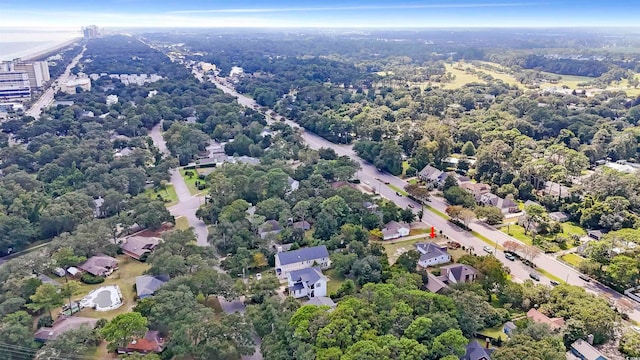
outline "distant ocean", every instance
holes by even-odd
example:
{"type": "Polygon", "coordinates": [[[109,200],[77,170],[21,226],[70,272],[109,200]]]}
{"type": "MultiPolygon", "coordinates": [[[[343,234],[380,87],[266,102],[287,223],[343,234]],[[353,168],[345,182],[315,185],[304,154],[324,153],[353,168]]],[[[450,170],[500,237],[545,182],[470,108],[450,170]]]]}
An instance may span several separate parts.
{"type": "Polygon", "coordinates": [[[81,29],[65,29],[45,30],[10,28],[0,28],[0,61],[9,60],[20,57],[25,57],[54,48],[58,45],[68,41],[74,38],[82,37],[81,29]]]}

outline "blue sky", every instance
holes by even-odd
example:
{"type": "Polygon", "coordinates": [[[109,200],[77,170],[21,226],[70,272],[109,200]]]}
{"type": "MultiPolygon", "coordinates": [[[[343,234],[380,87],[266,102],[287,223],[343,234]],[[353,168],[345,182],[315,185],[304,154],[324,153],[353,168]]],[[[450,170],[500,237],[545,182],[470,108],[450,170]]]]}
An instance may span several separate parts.
{"type": "Polygon", "coordinates": [[[583,0],[548,0],[544,1],[522,0],[390,1],[371,0],[365,1],[345,0],[298,1],[196,0],[109,0],[105,1],[83,0],[0,0],[1,27],[74,27],[91,24],[107,27],[119,26],[132,27],[461,27],[560,27],[583,26],[636,26],[640,9],[630,0],[603,1],[583,0]]]}

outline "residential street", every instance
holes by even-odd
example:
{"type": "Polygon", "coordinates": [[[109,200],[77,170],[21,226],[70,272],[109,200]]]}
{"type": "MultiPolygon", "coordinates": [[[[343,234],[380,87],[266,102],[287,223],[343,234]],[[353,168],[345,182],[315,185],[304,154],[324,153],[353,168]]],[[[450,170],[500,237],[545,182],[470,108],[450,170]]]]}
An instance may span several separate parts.
{"type": "MultiPolygon", "coordinates": [[[[362,168],[358,172],[358,178],[364,183],[368,183],[382,196],[393,201],[399,206],[405,208],[411,203],[414,207],[414,213],[421,209],[419,204],[404,196],[399,197],[394,190],[383,183],[386,182],[402,190],[407,184],[404,180],[385,172],[380,172],[372,165],[359,158],[350,145],[341,145],[332,143],[306,130],[301,133],[303,138],[311,148],[316,149],[323,147],[334,149],[338,155],[345,155],[358,162],[362,168]]],[[[578,271],[557,260],[551,255],[541,254],[533,260],[537,266],[571,284],[579,286],[595,294],[601,294],[615,300],[625,297],[617,292],[594,281],[586,282],[580,279],[578,271]]],[[[450,238],[466,246],[471,246],[475,248],[476,253],[481,252],[483,247],[489,245],[482,240],[450,223],[429,210],[425,209],[423,221],[450,238]]],[[[497,242],[492,246],[501,245],[506,241],[522,242],[478,221],[471,223],[470,228],[483,236],[497,242]]],[[[497,258],[511,269],[514,280],[524,281],[533,270],[518,261],[514,262],[505,259],[502,251],[493,249],[497,258]]],[[[238,98],[240,104],[250,107],[255,107],[256,103],[253,99],[240,94],[217,80],[213,81],[221,90],[238,98]]],[[[431,196],[430,206],[443,213],[446,205],[443,199],[431,196]]],[[[640,321],[640,305],[634,302],[635,310],[629,314],[630,318],[636,321],[640,321]]],[[[293,128],[301,128],[297,124],[289,120],[283,120],[293,128]]],[[[549,278],[541,276],[541,283],[549,284],[549,278]]],[[[275,116],[275,120],[282,120],[282,116],[275,116]]],[[[275,121],[268,114],[268,121],[275,121]]]]}
{"type": "MultiPolygon", "coordinates": [[[[171,170],[171,182],[177,194],[179,203],[169,208],[168,209],[174,217],[184,216],[196,234],[199,246],[208,246],[208,232],[206,224],[201,220],[196,217],[196,212],[205,200],[205,196],[199,196],[191,195],[185,182],[178,169],[171,170]]],[[[164,154],[170,154],[161,133],[161,123],[152,128],[149,134],[155,144],[164,154]]]]}

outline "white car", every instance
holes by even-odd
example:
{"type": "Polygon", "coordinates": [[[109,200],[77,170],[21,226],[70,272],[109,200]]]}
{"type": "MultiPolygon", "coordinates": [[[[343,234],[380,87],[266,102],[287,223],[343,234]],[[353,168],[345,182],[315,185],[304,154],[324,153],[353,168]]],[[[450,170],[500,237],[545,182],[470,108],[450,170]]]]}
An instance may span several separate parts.
{"type": "Polygon", "coordinates": [[[636,326],[631,326],[631,329],[635,331],[640,333],[640,327],[636,326]]]}
{"type": "Polygon", "coordinates": [[[488,253],[492,253],[494,249],[492,247],[488,246],[484,246],[483,249],[484,251],[488,253]]]}

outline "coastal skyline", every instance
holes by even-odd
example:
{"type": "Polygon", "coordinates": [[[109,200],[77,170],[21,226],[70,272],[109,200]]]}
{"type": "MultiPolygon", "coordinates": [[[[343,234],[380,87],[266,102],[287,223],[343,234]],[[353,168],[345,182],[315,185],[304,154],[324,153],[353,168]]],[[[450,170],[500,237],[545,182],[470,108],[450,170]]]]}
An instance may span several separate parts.
{"type": "Polygon", "coordinates": [[[375,0],[367,1],[343,1],[330,0],[319,3],[315,1],[250,1],[244,0],[229,2],[194,0],[184,2],[137,0],[119,0],[98,2],[46,0],[36,0],[25,3],[1,0],[0,9],[5,16],[1,28],[13,27],[28,28],[34,27],[61,28],[77,27],[89,24],[96,24],[102,27],[316,27],[360,28],[498,27],[636,27],[635,17],[639,12],[634,2],[626,0],[609,3],[571,0],[558,2],[546,1],[501,1],[497,0],[419,1],[395,2],[375,0]]]}

